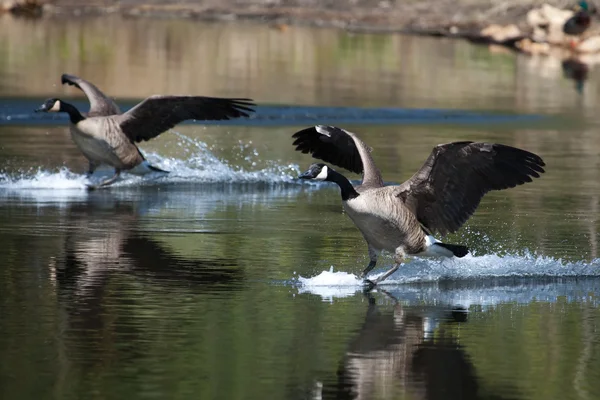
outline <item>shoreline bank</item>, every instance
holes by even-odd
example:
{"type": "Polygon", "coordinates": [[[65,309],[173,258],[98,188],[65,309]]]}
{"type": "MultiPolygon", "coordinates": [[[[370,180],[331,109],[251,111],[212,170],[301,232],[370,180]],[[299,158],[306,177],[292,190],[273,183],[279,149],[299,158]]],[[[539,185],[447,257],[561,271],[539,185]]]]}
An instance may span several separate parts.
{"type": "Polygon", "coordinates": [[[210,21],[250,20],[279,25],[283,30],[286,25],[298,25],[343,28],[349,31],[379,33],[402,33],[434,36],[461,37],[478,37],[481,30],[493,24],[514,24],[526,34],[529,29],[526,22],[526,15],[528,11],[545,3],[562,8],[572,6],[572,2],[559,0],[541,1],[531,0],[519,1],[505,0],[500,2],[492,0],[428,0],[420,1],[410,0],[401,2],[362,0],[332,0],[320,3],[312,0],[278,1],[252,0],[248,1],[225,0],[217,2],[212,0],[196,2],[189,0],[180,1],[158,0],[134,1],[36,0],[3,0],[5,11],[12,4],[15,15],[50,18],[73,17],[89,17],[116,14],[129,18],[183,18],[210,21]]]}

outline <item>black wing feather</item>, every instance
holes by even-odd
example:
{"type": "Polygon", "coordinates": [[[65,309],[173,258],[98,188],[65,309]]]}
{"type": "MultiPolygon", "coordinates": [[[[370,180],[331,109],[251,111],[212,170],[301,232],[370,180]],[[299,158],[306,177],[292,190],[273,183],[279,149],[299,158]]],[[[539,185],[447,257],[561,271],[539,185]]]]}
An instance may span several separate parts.
{"type": "Polygon", "coordinates": [[[320,131],[314,126],[298,131],[291,136],[296,139],[293,143],[297,150],[305,154],[310,154],[315,158],[322,160],[336,166],[344,168],[352,172],[361,174],[363,171],[363,164],[359,152],[353,139],[342,129],[331,126],[319,126],[320,131]]]}
{"type": "Polygon", "coordinates": [[[86,115],[87,117],[106,116],[121,114],[121,112],[117,104],[92,83],[74,75],[62,74],[61,79],[61,83],[77,87],[84,92],[90,103],[90,110],[86,115]]]}
{"type": "Polygon", "coordinates": [[[123,132],[133,141],[137,142],[146,141],[159,135],[165,131],[186,120],[226,120],[248,116],[255,111],[252,107],[256,106],[252,99],[236,98],[219,98],[199,96],[158,96],[149,97],[122,115],[120,126],[123,132]]]}
{"type": "Polygon", "coordinates": [[[491,190],[501,190],[514,187],[531,181],[544,173],[545,162],[537,155],[521,149],[501,144],[465,142],[455,142],[436,146],[420,170],[398,188],[396,193],[416,215],[418,219],[428,230],[442,234],[452,233],[459,229],[475,211],[484,195],[491,190]]]}

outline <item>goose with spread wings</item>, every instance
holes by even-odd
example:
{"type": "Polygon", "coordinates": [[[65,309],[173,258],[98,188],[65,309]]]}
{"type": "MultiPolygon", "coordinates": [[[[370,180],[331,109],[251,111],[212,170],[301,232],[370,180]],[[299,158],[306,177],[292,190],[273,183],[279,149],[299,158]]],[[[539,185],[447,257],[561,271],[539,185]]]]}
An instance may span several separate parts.
{"type": "MultiPolygon", "coordinates": [[[[57,98],[48,98],[36,112],[63,112],[69,114],[71,136],[78,147],[89,161],[88,173],[92,174],[99,165],[105,164],[115,168],[114,176],[96,185],[88,185],[90,189],[110,185],[119,178],[121,171],[128,171],[136,173],[145,173],[153,171],[166,172],[148,163],[135,143],[150,140],[185,120],[225,120],[250,116],[255,105],[252,99],[238,98],[222,98],[199,96],[181,96],[159,95],[150,96],[126,112],[121,114],[117,105],[94,86],[78,78],[72,82],[84,91],[90,100],[90,110],[85,116],[75,106],[57,98]]],[[[67,76],[66,79],[71,83],[72,76],[67,76]]]]}
{"type": "Polygon", "coordinates": [[[361,275],[371,287],[386,279],[398,269],[403,259],[408,256],[443,257],[462,257],[468,254],[468,247],[461,245],[444,243],[435,238],[434,234],[443,235],[457,231],[475,211],[484,195],[489,191],[511,188],[531,181],[544,173],[545,162],[537,155],[521,149],[501,144],[464,141],[441,144],[435,147],[420,169],[409,179],[400,185],[385,186],[380,172],[373,160],[370,149],[356,134],[337,127],[319,125],[296,132],[293,136],[296,150],[355,173],[363,173],[362,183],[354,187],[346,177],[323,163],[312,164],[299,178],[334,182],[340,187],[343,206],[346,212],[361,232],[368,245],[370,262],[361,275]],[[365,277],[375,267],[379,254],[384,250],[394,254],[394,266],[376,279],[369,280],[365,277]]]}

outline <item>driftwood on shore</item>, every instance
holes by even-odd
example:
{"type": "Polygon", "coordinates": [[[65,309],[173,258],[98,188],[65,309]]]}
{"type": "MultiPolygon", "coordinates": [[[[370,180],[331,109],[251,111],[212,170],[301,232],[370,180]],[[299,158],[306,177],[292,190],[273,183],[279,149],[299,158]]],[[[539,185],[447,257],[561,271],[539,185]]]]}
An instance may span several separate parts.
{"type": "MultiPolygon", "coordinates": [[[[522,19],[530,9],[539,6],[540,0],[338,0],[319,1],[311,0],[130,0],[126,1],[112,0],[0,0],[0,3],[23,4],[29,2],[43,3],[43,13],[48,16],[55,15],[71,16],[98,15],[109,13],[117,13],[128,16],[182,17],[204,19],[231,19],[242,18],[268,20],[277,20],[287,23],[296,23],[343,27],[377,31],[402,31],[442,33],[449,32],[456,33],[475,32],[491,24],[509,24],[522,19]]],[[[562,8],[569,6],[573,0],[547,0],[549,4],[562,8]]]]}

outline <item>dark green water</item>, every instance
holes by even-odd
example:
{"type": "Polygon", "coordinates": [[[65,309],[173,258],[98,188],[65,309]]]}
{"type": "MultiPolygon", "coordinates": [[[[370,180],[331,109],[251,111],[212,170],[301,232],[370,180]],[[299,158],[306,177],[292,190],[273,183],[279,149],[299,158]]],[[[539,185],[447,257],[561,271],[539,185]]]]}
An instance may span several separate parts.
{"type": "MultiPolygon", "coordinates": [[[[600,398],[600,341],[598,228],[600,180],[597,79],[592,66],[582,95],[562,73],[559,61],[495,53],[463,42],[396,36],[358,35],[293,27],[284,32],[257,25],[114,19],[28,22],[4,19],[0,29],[0,203],[0,398],[4,399],[82,398],[321,399],[592,399],[600,398]],[[353,277],[368,263],[365,242],[342,210],[337,187],[297,182],[295,177],[314,160],[293,150],[291,134],[313,123],[337,123],[359,134],[370,146],[387,182],[402,182],[421,166],[435,144],[456,140],[496,141],[534,151],[546,160],[547,174],[529,185],[487,195],[467,225],[449,239],[468,245],[475,255],[455,262],[412,260],[379,289],[365,295],[353,277]],[[226,125],[182,125],[141,146],[150,161],[172,172],[167,178],[139,178],[126,175],[111,189],[93,192],[83,190],[85,161],[70,139],[64,119],[41,120],[30,111],[47,96],[79,97],[77,90],[60,86],[63,71],[91,80],[126,108],[155,92],[250,97],[261,103],[255,119],[226,125]]],[[[377,270],[389,267],[392,259],[384,256],[377,270]]]]}

